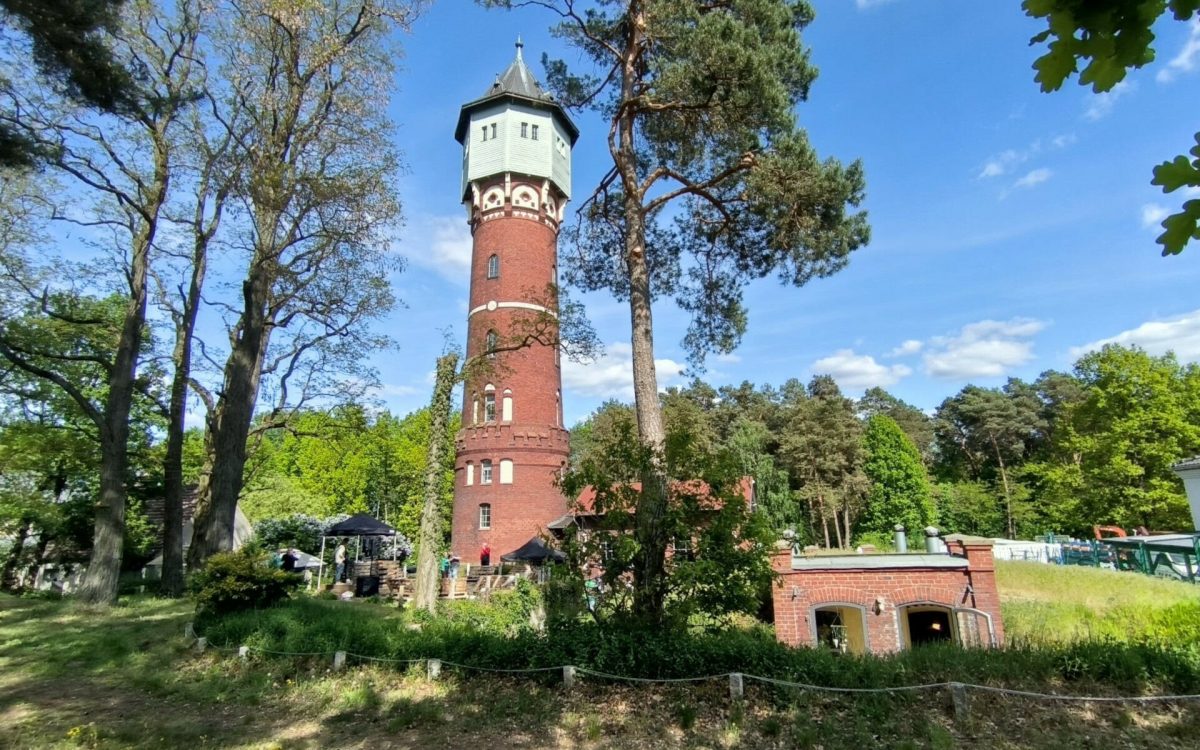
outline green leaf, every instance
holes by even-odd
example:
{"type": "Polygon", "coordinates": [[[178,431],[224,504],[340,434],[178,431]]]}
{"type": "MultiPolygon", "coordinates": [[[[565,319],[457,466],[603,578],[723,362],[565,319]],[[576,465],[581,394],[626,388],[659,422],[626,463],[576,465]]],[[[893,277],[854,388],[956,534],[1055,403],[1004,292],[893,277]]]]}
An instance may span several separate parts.
{"type": "Polygon", "coordinates": [[[1183,154],[1170,161],[1161,163],[1153,169],[1154,177],[1151,184],[1163,187],[1163,192],[1168,193],[1185,186],[1195,186],[1200,185],[1200,170],[1183,154]]]}
{"type": "Polygon", "coordinates": [[[1200,200],[1190,200],[1185,203],[1181,212],[1170,216],[1161,223],[1166,230],[1156,241],[1163,246],[1163,256],[1179,254],[1190,240],[1200,238],[1200,200]]]}
{"type": "Polygon", "coordinates": [[[1055,42],[1050,45],[1050,51],[1035,61],[1033,67],[1037,72],[1035,79],[1041,86],[1041,90],[1045,93],[1058,90],[1067,78],[1076,71],[1076,58],[1065,45],[1060,42],[1055,42]]]}

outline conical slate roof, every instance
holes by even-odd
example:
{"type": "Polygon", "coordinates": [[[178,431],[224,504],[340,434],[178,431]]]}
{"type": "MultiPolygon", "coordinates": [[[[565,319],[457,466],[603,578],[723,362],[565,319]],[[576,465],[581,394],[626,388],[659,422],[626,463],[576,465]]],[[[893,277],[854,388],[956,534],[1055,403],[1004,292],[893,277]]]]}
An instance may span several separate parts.
{"type": "Polygon", "coordinates": [[[549,110],[559,119],[567,131],[571,145],[575,144],[579,134],[578,129],[562,107],[551,94],[543,90],[541,86],[523,60],[523,43],[518,39],[516,46],[516,56],[504,73],[500,74],[479,99],[466,103],[461,109],[454,136],[461,144],[465,136],[469,113],[477,109],[505,99],[514,100],[536,108],[549,110]]]}
{"type": "Polygon", "coordinates": [[[523,43],[518,39],[516,46],[516,57],[505,72],[497,77],[493,84],[481,96],[485,98],[501,94],[510,94],[533,99],[553,99],[541,87],[523,60],[523,43]]]}

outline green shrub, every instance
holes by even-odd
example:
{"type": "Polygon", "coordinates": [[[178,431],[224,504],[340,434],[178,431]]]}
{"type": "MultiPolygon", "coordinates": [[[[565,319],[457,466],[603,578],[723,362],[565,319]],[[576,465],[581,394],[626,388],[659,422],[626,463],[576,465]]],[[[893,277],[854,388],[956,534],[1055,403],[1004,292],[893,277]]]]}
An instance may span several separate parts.
{"type": "Polygon", "coordinates": [[[208,559],[204,568],[192,576],[189,583],[192,594],[201,613],[218,616],[249,609],[259,609],[273,606],[288,597],[288,591],[299,584],[300,577],[268,567],[266,556],[256,552],[240,551],[215,554],[208,559]]]}
{"type": "Polygon", "coordinates": [[[215,619],[201,631],[216,645],[245,645],[278,651],[331,653],[337,650],[393,660],[438,658],[448,662],[493,669],[538,669],[568,665],[616,675],[652,678],[682,678],[738,672],[794,682],[840,687],[890,687],[932,682],[957,681],[1063,692],[1062,682],[1079,682],[1079,693],[1095,692],[1097,684],[1129,694],[1160,690],[1192,694],[1200,691],[1200,647],[1095,639],[1077,643],[1011,647],[1001,650],[963,649],[950,645],[928,646],[886,656],[847,656],[823,650],[788,647],[776,641],[769,627],[701,631],[650,629],[615,623],[578,622],[537,631],[527,627],[511,628],[512,615],[481,614],[487,605],[475,603],[459,617],[407,615],[388,608],[299,598],[275,609],[236,613],[215,619]],[[418,630],[405,627],[415,621],[422,623],[418,630]]]}

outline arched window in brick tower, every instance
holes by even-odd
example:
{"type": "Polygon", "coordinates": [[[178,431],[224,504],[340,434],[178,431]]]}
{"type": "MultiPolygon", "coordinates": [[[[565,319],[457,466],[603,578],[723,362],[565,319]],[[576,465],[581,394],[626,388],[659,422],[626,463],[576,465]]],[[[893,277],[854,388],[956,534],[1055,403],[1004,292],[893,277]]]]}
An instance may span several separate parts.
{"type": "Polygon", "coordinates": [[[513,471],[514,465],[512,459],[501,459],[500,464],[500,471],[499,484],[513,484],[513,471]]]}
{"type": "Polygon", "coordinates": [[[493,465],[491,460],[485,459],[480,462],[480,484],[492,484],[493,465]]]}
{"type": "Polygon", "coordinates": [[[474,484],[474,464],[468,461],[465,466],[465,483],[468,487],[474,484]]]}
{"type": "Polygon", "coordinates": [[[472,398],[472,410],[471,423],[476,425],[479,421],[479,409],[480,405],[478,395],[473,393],[472,398]]]}
{"type": "Polygon", "coordinates": [[[491,505],[488,503],[482,503],[479,507],[479,529],[483,530],[487,530],[491,528],[491,505]]]}
{"type": "Polygon", "coordinates": [[[484,421],[489,423],[496,421],[496,400],[495,389],[492,384],[485,385],[484,404],[484,421]]]}
{"type": "Polygon", "coordinates": [[[509,389],[505,389],[503,393],[501,413],[501,421],[505,422],[509,422],[513,421],[513,404],[512,391],[509,389]]]}
{"type": "Polygon", "coordinates": [[[487,264],[487,279],[493,279],[498,278],[499,274],[499,260],[498,255],[492,254],[489,258],[487,264]]]}
{"type": "Polygon", "coordinates": [[[493,330],[489,330],[486,335],[485,346],[485,350],[488,357],[494,357],[498,344],[498,334],[493,330]]]}

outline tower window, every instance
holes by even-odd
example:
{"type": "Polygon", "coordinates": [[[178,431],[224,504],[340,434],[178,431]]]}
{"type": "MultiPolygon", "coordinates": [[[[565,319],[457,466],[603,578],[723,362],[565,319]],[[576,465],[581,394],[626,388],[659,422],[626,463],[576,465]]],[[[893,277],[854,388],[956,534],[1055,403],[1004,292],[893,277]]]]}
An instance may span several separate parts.
{"type": "Polygon", "coordinates": [[[513,484],[513,461],[510,459],[502,459],[500,462],[500,478],[499,480],[501,484],[513,484]]]}
{"type": "Polygon", "coordinates": [[[497,125],[493,123],[490,126],[490,135],[493,140],[497,137],[497,125]]]}
{"type": "Polygon", "coordinates": [[[531,126],[531,140],[538,140],[538,131],[539,127],[536,123],[531,126]]]}
{"type": "Polygon", "coordinates": [[[494,393],[486,393],[484,399],[484,422],[494,422],[496,419],[496,398],[494,393]]]}
{"type": "Polygon", "coordinates": [[[472,462],[468,462],[465,467],[465,485],[470,486],[474,484],[474,466],[472,462]]]}
{"type": "Polygon", "coordinates": [[[513,418],[513,404],[512,393],[510,389],[504,389],[502,401],[501,420],[505,422],[511,422],[513,418]]]}
{"type": "Polygon", "coordinates": [[[491,505],[487,503],[484,503],[479,505],[479,529],[486,530],[491,528],[491,505]]]}
{"type": "Polygon", "coordinates": [[[487,279],[494,279],[498,277],[499,273],[499,260],[498,255],[494,254],[489,257],[487,264],[487,279]]]}
{"type": "Polygon", "coordinates": [[[484,141],[488,140],[488,129],[486,125],[481,127],[482,140],[484,141]]]}
{"type": "Polygon", "coordinates": [[[522,122],[520,125],[520,134],[522,138],[528,138],[528,123],[522,122]]]}
{"type": "Polygon", "coordinates": [[[479,422],[479,405],[480,407],[478,396],[474,395],[472,398],[472,417],[471,421],[473,425],[479,422]]]}
{"type": "Polygon", "coordinates": [[[485,351],[489,357],[494,357],[498,343],[498,336],[494,330],[489,330],[486,336],[485,347],[485,351]]]}
{"type": "Polygon", "coordinates": [[[480,466],[480,484],[492,484],[492,478],[493,470],[492,461],[486,459],[481,461],[480,466]]]}

